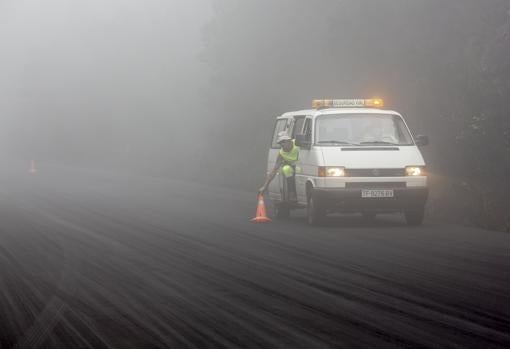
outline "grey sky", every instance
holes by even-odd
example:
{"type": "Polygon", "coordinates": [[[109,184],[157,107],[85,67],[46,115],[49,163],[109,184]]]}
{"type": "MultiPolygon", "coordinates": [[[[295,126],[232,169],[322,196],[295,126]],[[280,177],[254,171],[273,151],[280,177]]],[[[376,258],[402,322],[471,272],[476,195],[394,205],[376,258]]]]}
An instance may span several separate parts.
{"type": "Polygon", "coordinates": [[[207,76],[205,66],[198,57],[202,49],[202,28],[212,14],[209,2],[202,0],[89,0],[85,1],[53,0],[0,0],[0,77],[0,96],[1,140],[4,150],[29,156],[32,151],[36,157],[55,149],[58,142],[69,144],[66,136],[91,139],[98,136],[101,143],[107,138],[115,139],[137,138],[136,133],[127,137],[126,133],[143,128],[152,123],[157,127],[157,120],[171,116],[168,111],[184,99],[188,99],[195,95],[207,76]],[[83,132],[76,134],[75,127],[80,127],[83,132]]]}

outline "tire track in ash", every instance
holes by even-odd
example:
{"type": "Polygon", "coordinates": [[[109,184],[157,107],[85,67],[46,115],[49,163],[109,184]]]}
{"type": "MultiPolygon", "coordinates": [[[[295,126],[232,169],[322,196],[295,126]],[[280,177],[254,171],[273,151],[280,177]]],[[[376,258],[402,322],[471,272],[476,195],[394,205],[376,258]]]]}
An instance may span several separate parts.
{"type": "MultiPolygon", "coordinates": [[[[195,271],[190,269],[189,249],[195,250],[197,245],[189,246],[184,245],[190,245],[178,237],[178,239],[172,235],[172,241],[175,241],[177,246],[185,247],[185,250],[181,251],[177,250],[169,251],[174,255],[172,259],[174,266],[180,265],[179,269],[183,273],[179,272],[181,281],[188,273],[192,273],[195,271]]],[[[187,306],[183,308],[181,314],[190,313],[194,313],[200,303],[202,303],[197,301],[205,295],[201,292],[194,292],[190,289],[181,289],[181,293],[186,296],[180,299],[180,303],[187,304],[187,306]]],[[[167,252],[169,252],[165,249],[158,251],[158,245],[147,244],[142,241],[138,242],[131,240],[132,236],[125,236],[132,229],[124,226],[124,242],[129,241],[138,248],[138,252],[142,252],[145,255],[149,254],[158,256],[167,252]]],[[[194,336],[195,339],[198,334],[203,333],[205,337],[215,341],[219,341],[218,344],[226,345],[229,342],[223,342],[220,337],[207,327],[203,326],[196,327],[201,323],[194,323],[194,321],[187,321],[185,316],[179,320],[187,322],[190,327],[195,329],[195,333],[188,331],[190,336],[194,336]]],[[[166,288],[170,287],[172,290],[179,289],[178,284],[167,279],[162,286],[166,288]]],[[[154,266],[158,258],[152,257],[156,261],[148,260],[138,260],[139,264],[138,267],[148,264],[154,266]]],[[[154,279],[150,279],[145,282],[149,285],[153,285],[151,289],[156,290],[161,286],[154,279]]],[[[131,300],[125,303],[122,308],[119,305],[119,309],[124,309],[130,304],[136,304],[140,302],[141,299],[131,298],[131,300]]],[[[104,298],[111,302],[111,290],[107,290],[104,298]]],[[[129,315],[133,318],[139,317],[142,315],[135,312],[129,315]]],[[[200,313],[195,314],[196,318],[203,317],[204,313],[200,314],[200,313]]],[[[209,323],[210,328],[214,329],[216,327],[214,323],[209,323]]],[[[207,304],[203,304],[204,309],[211,308],[207,304]]],[[[149,300],[145,306],[151,308],[150,301],[149,300]]],[[[170,334],[169,328],[164,329],[170,334]]],[[[87,221],[93,225],[97,223],[89,222],[88,218],[87,221]]],[[[220,309],[214,309],[214,311],[218,311],[220,309]]],[[[136,229],[131,234],[135,233],[136,229]]],[[[214,331],[221,330],[222,329],[218,329],[214,331]]],[[[227,316],[226,312],[224,315],[227,316]]]]}
{"type": "MultiPolygon", "coordinates": [[[[143,244],[143,240],[136,241],[130,243],[129,236],[123,236],[128,239],[125,241],[120,241],[104,233],[111,229],[114,231],[124,228],[126,232],[130,232],[129,226],[121,226],[112,223],[111,216],[108,222],[99,220],[95,212],[91,214],[83,207],[73,205],[61,207],[62,202],[56,203],[50,203],[46,201],[44,211],[42,214],[60,225],[80,233],[77,242],[82,244],[85,242],[90,245],[87,249],[79,245],[73,258],[79,258],[83,259],[83,264],[79,266],[82,271],[90,268],[93,257],[90,253],[99,247],[103,248],[101,256],[95,254],[101,258],[101,265],[96,265],[100,271],[105,268],[107,269],[114,267],[123,277],[131,275],[130,270],[134,266],[119,265],[119,259],[111,260],[116,253],[103,253],[105,245],[110,247],[113,245],[115,249],[125,254],[130,251],[131,247],[136,248],[139,243],[143,244]],[[79,223],[70,220],[76,212],[79,212],[79,223]],[[90,224],[93,228],[95,226],[103,232],[90,228],[85,227],[90,224]],[[106,255],[110,257],[105,259],[106,255]]],[[[93,279],[87,280],[81,272],[79,280],[80,287],[92,293],[98,294],[97,290],[106,290],[100,296],[110,302],[115,300],[115,295],[111,289],[104,289],[100,284],[96,284],[98,280],[95,274],[93,279]]],[[[151,332],[156,338],[160,337],[160,341],[153,341],[151,346],[168,347],[169,343],[163,334],[158,335],[157,331],[158,323],[154,321],[147,321],[146,326],[152,322],[151,332]]],[[[140,299],[132,298],[131,300],[123,303],[115,302],[116,306],[115,315],[121,315],[133,304],[139,304],[140,299]]],[[[129,313],[130,319],[139,319],[143,313],[139,309],[129,313]]],[[[144,307],[151,307],[152,299],[146,299],[144,307]]],[[[147,250],[146,256],[154,253],[154,249],[158,246],[151,246],[151,250],[147,250]]],[[[178,333],[174,331],[174,336],[183,338],[183,343],[190,343],[178,333]]],[[[108,285],[108,281],[115,280],[115,277],[110,277],[111,280],[102,280],[108,285]]],[[[96,306],[95,311],[101,312],[101,308],[96,306]]],[[[74,304],[74,309],[79,309],[80,307],[74,304]]],[[[167,327],[168,332],[172,333],[171,329],[167,327]]],[[[142,265],[148,263],[142,260],[142,265]]],[[[137,346],[132,343],[128,346],[137,346]]],[[[68,238],[72,236],[69,231],[68,238]]],[[[133,332],[126,334],[132,336],[133,332]]],[[[88,306],[95,303],[91,302],[88,306]]],[[[92,300],[91,296],[88,300],[92,300]]]]}
{"type": "MultiPolygon", "coordinates": [[[[17,202],[16,213],[23,211],[26,217],[26,221],[38,223],[32,224],[32,228],[54,244],[62,252],[61,261],[62,266],[58,280],[52,287],[55,293],[46,301],[42,309],[33,318],[32,325],[23,331],[12,347],[21,349],[45,347],[51,343],[50,347],[57,346],[65,348],[67,345],[50,337],[58,325],[66,322],[66,316],[73,316],[78,319],[94,332],[99,333],[93,326],[82,314],[78,314],[70,308],[64,298],[72,297],[77,291],[74,274],[80,269],[80,261],[75,258],[73,247],[68,238],[74,233],[83,232],[49,214],[44,210],[39,208],[45,205],[36,205],[37,197],[32,189],[30,193],[25,192],[22,197],[12,198],[11,202],[17,202]]],[[[92,347],[112,348],[104,338],[100,338],[92,347]],[[99,342],[103,345],[98,346],[99,342]]],[[[37,293],[36,286],[25,284],[20,290],[30,289],[37,293]]],[[[32,297],[27,296],[20,298],[20,302],[27,302],[32,297]]],[[[88,342],[82,338],[84,344],[88,342]]],[[[73,326],[67,327],[72,330],[73,326]]]]}
{"type": "MultiPolygon", "coordinates": [[[[38,273],[44,270],[38,269],[34,270],[31,259],[38,256],[43,248],[58,257],[47,260],[55,263],[55,259],[66,259],[65,251],[59,241],[53,237],[44,234],[44,226],[34,222],[41,217],[34,217],[34,212],[25,205],[4,193],[2,200],[10,201],[8,206],[2,201],[2,215],[7,214],[2,221],[2,239],[4,243],[1,249],[0,253],[7,262],[3,282],[8,283],[7,287],[1,287],[5,297],[0,301],[4,303],[3,308],[10,319],[3,327],[12,329],[12,334],[18,333],[18,338],[6,337],[2,338],[3,345],[22,348],[31,347],[39,347],[54,326],[58,317],[62,310],[62,303],[57,297],[52,296],[48,299],[45,295],[50,287],[37,288],[35,278],[39,277],[38,273]],[[45,322],[44,327],[39,324],[45,322]]],[[[55,287],[61,287],[66,276],[66,270],[65,266],[57,271],[48,272],[41,276],[51,279],[55,279],[55,287]]],[[[7,331],[4,335],[10,335],[7,331]]]]}
{"type": "MultiPolygon", "coordinates": [[[[509,317],[474,293],[486,291],[498,303],[507,298],[498,293],[506,283],[504,277],[494,276],[490,269],[500,265],[503,272],[508,264],[501,259],[507,247],[495,243],[496,239],[485,238],[485,250],[463,245],[468,252],[452,249],[452,258],[444,258],[445,248],[436,248],[430,243],[432,231],[427,227],[420,229],[422,236],[400,227],[400,235],[392,233],[400,242],[396,244],[382,235],[376,236],[373,229],[347,227],[340,232],[325,228],[314,230],[313,235],[296,222],[277,223],[264,227],[255,227],[225,214],[233,211],[242,214],[242,209],[225,201],[190,197],[180,189],[162,190],[160,196],[142,195],[146,187],[136,183],[140,189],[122,193],[117,189],[93,194],[69,191],[56,197],[46,188],[38,202],[51,221],[66,233],[58,233],[77,261],[73,283],[78,301],[60,291],[55,293],[66,304],[52,335],[47,337],[48,343],[73,344],[70,334],[84,347],[104,342],[116,347],[150,346],[155,347],[210,346],[234,347],[249,344],[260,347],[393,347],[425,347],[464,346],[503,347],[508,339],[504,329],[509,317]],[[483,259],[488,263],[477,265],[483,252],[489,250],[494,245],[498,256],[483,259]],[[492,280],[492,290],[479,288],[479,283],[492,280]],[[457,276],[458,272],[478,279],[474,283],[457,276]],[[175,192],[179,203],[163,198],[175,192]],[[479,307],[472,299],[484,300],[479,307]],[[123,333],[126,338],[125,343],[118,339],[123,333]],[[475,290],[462,290],[467,286],[474,286],[475,290]],[[217,206],[207,207],[213,200],[217,206]],[[474,272],[465,272],[473,265],[474,272]],[[96,339],[102,335],[108,341],[96,339]],[[219,207],[222,202],[230,207],[219,207]]],[[[465,233],[451,234],[452,244],[463,239],[465,233]]]]}
{"type": "MultiPolygon", "coordinates": [[[[325,280],[318,284],[305,279],[301,281],[325,292],[353,300],[358,304],[363,304],[398,316],[390,322],[379,319],[363,320],[364,328],[373,328],[370,324],[383,323],[379,327],[384,327],[386,323],[393,323],[393,328],[388,326],[384,332],[374,328],[374,332],[379,334],[384,333],[389,334],[394,333],[395,322],[412,320],[416,323],[426,325],[426,333],[421,333],[415,337],[424,339],[429,335],[430,342],[439,346],[448,336],[453,343],[462,338],[471,338],[476,341],[484,341],[496,346],[510,344],[510,338],[504,329],[510,324],[508,317],[479,313],[445,303],[439,302],[419,288],[410,291],[408,283],[383,276],[376,273],[367,273],[366,266],[350,264],[356,268],[348,270],[352,275],[362,274],[362,282],[366,286],[350,293],[343,292],[341,287],[335,288],[335,279],[325,280]],[[364,297],[359,296],[355,292],[359,292],[364,291],[364,297]],[[440,332],[444,333],[440,340],[436,334],[440,332]],[[374,284],[373,280],[377,281],[376,287],[368,285],[374,284]]],[[[271,268],[273,274],[279,274],[278,267],[282,277],[288,277],[292,280],[298,280],[306,266],[294,270],[295,275],[289,275],[289,264],[274,259],[266,263],[265,268],[271,268]]],[[[309,262],[318,256],[311,256],[307,250],[297,249],[275,241],[270,241],[284,249],[286,253],[300,254],[309,262]]],[[[227,256],[233,252],[246,253],[242,256],[250,256],[250,250],[240,251],[237,245],[228,252],[211,239],[210,248],[226,251],[227,256]]],[[[256,236],[250,231],[244,231],[239,233],[245,239],[249,236],[253,237],[253,247],[261,238],[260,234],[256,236]]],[[[320,264],[345,270],[345,266],[341,267],[324,258],[319,259],[320,264]]],[[[254,265],[264,264],[264,260],[258,257],[254,265]]],[[[239,260],[232,260],[232,263],[239,263],[239,260]]],[[[352,312],[354,319],[357,312],[352,312]]],[[[205,244],[203,240],[196,243],[205,244]]],[[[408,271],[414,273],[413,268],[408,271]]],[[[236,235],[230,230],[231,235],[236,235]]],[[[312,279],[317,278],[317,273],[312,279]]],[[[445,279],[439,283],[445,283],[445,279]]],[[[276,231],[274,236],[278,236],[276,231]]]]}
{"type": "MultiPolygon", "coordinates": [[[[352,323],[353,327],[365,328],[365,330],[372,328],[372,335],[381,337],[384,332],[392,340],[401,341],[400,337],[391,337],[395,330],[390,326],[402,320],[402,316],[396,316],[400,314],[402,315],[411,314],[410,319],[413,319],[411,312],[423,313],[424,307],[413,308],[412,302],[402,303],[402,298],[398,298],[390,296],[374,302],[370,301],[370,297],[377,296],[381,299],[380,290],[386,288],[394,292],[394,288],[398,286],[402,289],[402,294],[408,298],[413,296],[415,292],[410,292],[409,285],[384,275],[373,271],[368,273],[366,266],[348,260],[347,264],[342,264],[338,262],[333,262],[327,258],[322,257],[318,259],[322,254],[319,248],[310,256],[310,249],[297,246],[289,246],[288,242],[284,243],[273,239],[272,244],[264,245],[267,255],[258,251],[255,254],[256,246],[261,244],[261,231],[256,230],[258,236],[251,230],[242,230],[238,232],[238,226],[234,229],[230,226],[216,226],[207,219],[199,224],[205,224],[201,226],[196,222],[203,219],[203,216],[198,216],[193,223],[181,218],[180,221],[181,226],[193,227],[199,231],[203,231],[205,233],[196,237],[191,234],[175,231],[171,232],[173,240],[177,234],[180,238],[192,242],[196,246],[195,250],[203,252],[208,250],[207,257],[194,256],[193,260],[194,266],[188,268],[188,272],[195,273],[195,277],[204,279],[208,282],[204,284],[204,288],[220,287],[231,284],[224,281],[228,278],[232,277],[231,289],[238,291],[242,289],[245,294],[250,294],[251,296],[240,301],[249,302],[255,295],[264,291],[257,288],[257,284],[248,284],[243,288],[242,286],[244,279],[236,279],[243,271],[255,266],[259,267],[261,266],[269,273],[275,275],[279,275],[279,269],[274,267],[281,266],[280,275],[283,280],[286,276],[289,283],[299,281],[297,276],[312,265],[323,266],[327,266],[333,270],[338,270],[338,266],[342,265],[344,269],[340,271],[345,274],[345,267],[350,267],[351,276],[345,278],[352,281],[352,275],[359,274],[360,283],[368,283],[370,279],[374,279],[381,283],[375,286],[375,292],[369,292],[364,289],[364,297],[353,298],[353,294],[361,290],[353,290],[352,293],[338,293],[338,289],[334,286],[334,281],[331,282],[333,287],[328,287],[327,282],[319,285],[309,284],[312,288],[311,292],[318,289],[323,292],[328,292],[333,294],[337,292],[336,297],[351,298],[356,305],[363,304],[368,308],[363,313],[369,314],[376,308],[383,309],[387,314],[383,316],[389,316],[389,319],[382,321],[376,318],[370,319],[370,315],[366,317],[359,323],[359,309],[354,308],[350,311],[346,311],[351,321],[356,320],[352,323]],[[225,249],[225,241],[217,241],[217,234],[221,231],[228,231],[231,236],[238,233],[239,244],[233,246],[229,249],[225,249]],[[300,268],[296,268],[296,275],[289,275],[288,268],[292,263],[283,262],[280,258],[284,256],[288,259],[290,254],[307,261],[300,268]],[[237,272],[229,271],[229,265],[233,265],[243,263],[243,268],[237,272]],[[243,254],[252,258],[246,261],[239,260],[239,255],[243,254]],[[393,304],[400,303],[398,308],[385,307],[386,303],[393,304]],[[264,260],[271,255],[281,257],[271,259],[264,263],[264,260]],[[251,243],[247,243],[248,236],[252,236],[251,243]],[[214,282],[218,277],[222,281],[218,283],[214,282]],[[207,232],[209,233],[210,239],[205,238],[207,232]],[[381,324],[373,328],[374,323],[381,324]],[[403,313],[400,309],[406,309],[403,313]]],[[[464,322],[455,318],[460,315],[457,308],[457,314],[452,317],[444,317],[449,315],[440,312],[445,310],[441,308],[437,313],[426,311],[422,317],[414,317],[414,322],[421,322],[429,327],[433,325],[437,327],[437,331],[446,333],[459,332],[458,336],[469,336],[469,332],[458,331],[457,328],[463,329],[473,327],[474,333],[484,333],[482,337],[473,337],[480,339],[490,340],[491,335],[495,335],[496,341],[492,341],[493,344],[505,342],[505,336],[501,337],[501,333],[495,332],[487,331],[482,327],[477,327],[476,323],[471,326],[469,318],[464,322]],[[445,318],[446,323],[456,323],[454,327],[444,329],[440,319],[445,318]],[[429,321],[437,316],[438,321],[429,321]]],[[[168,221],[165,223],[161,222],[161,217],[156,217],[162,213],[156,213],[156,215],[148,215],[148,213],[159,211],[150,211],[144,214],[149,217],[145,221],[135,223],[131,220],[130,224],[139,225],[138,229],[142,230],[144,228],[151,231],[151,236],[161,235],[164,236],[165,232],[165,227],[175,225],[175,221],[173,222],[168,221]],[[160,224],[155,224],[152,222],[160,222],[160,224]]],[[[433,343],[438,340],[437,336],[430,337],[431,328],[416,329],[422,333],[416,333],[415,338],[422,338],[425,343],[425,339],[429,335],[430,343],[433,343]]],[[[257,308],[261,309],[267,299],[274,299],[275,297],[271,287],[267,287],[267,292],[260,297],[257,308]]],[[[129,211],[119,212],[115,215],[121,225],[123,220],[130,219],[125,215],[129,216],[129,211]]],[[[426,303],[430,298],[428,294],[418,293],[418,297],[428,307],[431,305],[426,303]]],[[[264,283],[265,284],[275,282],[285,288],[285,284],[276,280],[272,280],[264,283]]],[[[226,304],[223,302],[217,302],[222,305],[236,308],[235,304],[226,304]]],[[[280,236],[280,233],[276,228],[273,233],[275,237],[280,236]]],[[[190,258],[185,253],[180,257],[185,260],[190,258]]],[[[372,257],[370,263],[378,264],[378,261],[372,257]]],[[[304,288],[304,286],[297,284],[296,288],[304,288]]],[[[319,302],[318,306],[323,308],[325,306],[319,302]]],[[[237,309],[237,315],[241,314],[241,310],[237,309]]],[[[297,300],[303,299],[303,296],[298,296],[297,300]]],[[[251,318],[253,321],[256,316],[252,315],[251,318]]],[[[459,338],[451,338],[452,342],[459,338]]],[[[409,268],[410,273],[415,271],[409,268]]],[[[292,332],[287,334],[292,337],[292,332]]],[[[360,243],[366,243],[366,241],[360,241],[360,243]]],[[[287,295],[293,295],[289,291],[287,295]]],[[[317,273],[314,278],[321,274],[317,273]]],[[[267,324],[268,320],[266,317],[265,321],[267,324]]],[[[260,282],[263,279],[256,279],[260,282]]],[[[322,299],[326,298],[321,294],[322,299]]],[[[250,279],[255,279],[253,275],[250,279]]],[[[305,282],[310,281],[305,278],[305,282]]],[[[183,241],[178,243],[182,245],[183,241]]],[[[228,241],[232,241],[229,237],[228,241]]]]}

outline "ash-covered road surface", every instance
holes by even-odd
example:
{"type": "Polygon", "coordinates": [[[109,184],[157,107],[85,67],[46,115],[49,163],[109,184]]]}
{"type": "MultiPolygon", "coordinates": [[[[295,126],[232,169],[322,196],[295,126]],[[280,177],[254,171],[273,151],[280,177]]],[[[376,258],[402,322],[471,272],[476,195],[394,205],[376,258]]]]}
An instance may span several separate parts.
{"type": "Polygon", "coordinates": [[[416,229],[405,226],[401,217],[386,216],[368,224],[358,217],[331,217],[325,227],[313,228],[306,226],[303,214],[288,221],[274,221],[267,225],[254,225],[249,222],[255,211],[255,194],[176,181],[106,172],[80,170],[44,165],[35,176],[14,170],[1,174],[0,186],[0,348],[166,348],[206,347],[309,348],[348,347],[375,348],[393,347],[434,348],[442,347],[481,348],[510,347],[510,235],[464,227],[427,224],[416,229]]]}

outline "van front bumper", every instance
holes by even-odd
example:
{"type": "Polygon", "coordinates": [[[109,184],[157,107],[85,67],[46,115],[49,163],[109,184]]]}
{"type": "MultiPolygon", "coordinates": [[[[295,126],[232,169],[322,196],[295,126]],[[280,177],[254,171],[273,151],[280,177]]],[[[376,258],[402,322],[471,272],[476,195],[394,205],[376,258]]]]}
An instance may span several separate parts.
{"type": "Polygon", "coordinates": [[[395,212],[419,210],[423,209],[428,197],[428,187],[407,187],[403,188],[392,188],[395,197],[389,198],[362,198],[362,189],[334,188],[315,188],[314,193],[315,199],[325,208],[332,211],[347,212],[395,212]]]}

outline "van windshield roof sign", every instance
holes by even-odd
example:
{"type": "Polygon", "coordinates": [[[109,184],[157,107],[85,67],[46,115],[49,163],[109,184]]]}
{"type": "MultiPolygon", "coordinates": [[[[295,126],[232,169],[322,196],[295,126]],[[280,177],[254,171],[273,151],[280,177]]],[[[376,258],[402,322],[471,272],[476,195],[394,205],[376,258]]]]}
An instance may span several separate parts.
{"type": "Polygon", "coordinates": [[[332,108],[367,108],[382,108],[384,105],[384,101],[381,99],[375,98],[377,99],[321,99],[313,100],[312,105],[313,109],[332,108]]]}

